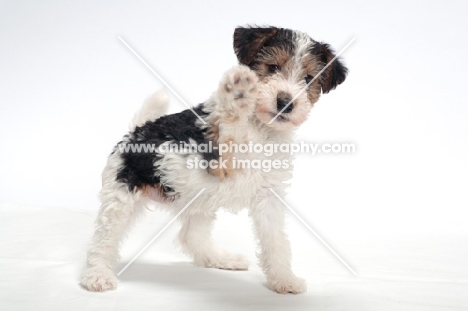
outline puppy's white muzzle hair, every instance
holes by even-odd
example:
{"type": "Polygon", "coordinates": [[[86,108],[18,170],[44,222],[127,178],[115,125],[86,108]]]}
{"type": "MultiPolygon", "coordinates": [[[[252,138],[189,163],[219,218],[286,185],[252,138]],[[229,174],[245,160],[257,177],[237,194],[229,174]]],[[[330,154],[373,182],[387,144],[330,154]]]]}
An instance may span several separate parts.
{"type": "Polygon", "coordinates": [[[308,99],[307,94],[303,89],[306,83],[297,84],[281,78],[276,79],[271,79],[266,83],[259,83],[259,95],[256,110],[256,115],[259,120],[268,126],[281,131],[293,129],[303,123],[307,118],[312,107],[312,105],[308,99]],[[278,104],[278,99],[284,99],[289,105],[281,114],[280,112],[284,107],[278,104]],[[289,102],[294,99],[291,103],[289,102]]]}

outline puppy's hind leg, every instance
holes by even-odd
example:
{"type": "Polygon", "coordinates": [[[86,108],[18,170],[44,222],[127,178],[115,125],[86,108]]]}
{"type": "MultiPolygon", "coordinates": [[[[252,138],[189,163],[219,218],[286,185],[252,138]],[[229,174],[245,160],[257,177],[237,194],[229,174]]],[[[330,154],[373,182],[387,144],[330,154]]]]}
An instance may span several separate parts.
{"type": "Polygon", "coordinates": [[[119,259],[119,246],[129,226],[139,213],[144,210],[144,206],[138,195],[128,191],[126,185],[121,183],[116,182],[112,175],[112,161],[109,162],[103,174],[103,187],[100,193],[101,207],[96,222],[96,229],[87,256],[87,267],[82,275],[81,281],[81,285],[88,290],[93,291],[101,291],[114,289],[117,285],[117,279],[113,270],[119,259]]]}
{"type": "Polygon", "coordinates": [[[179,240],[184,252],[193,257],[195,265],[211,268],[215,268],[229,270],[248,270],[248,262],[243,256],[230,254],[217,248],[212,241],[211,234],[213,222],[216,218],[215,214],[198,213],[194,214],[190,214],[181,216],[182,226],[179,235],[179,240]]]}

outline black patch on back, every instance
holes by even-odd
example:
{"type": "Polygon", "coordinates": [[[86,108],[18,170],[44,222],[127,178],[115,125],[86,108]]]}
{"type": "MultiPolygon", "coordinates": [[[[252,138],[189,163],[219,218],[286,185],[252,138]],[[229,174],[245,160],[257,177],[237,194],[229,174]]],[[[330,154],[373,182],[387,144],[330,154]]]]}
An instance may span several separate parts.
{"type": "MultiPolygon", "coordinates": [[[[209,142],[205,139],[206,129],[202,129],[195,124],[198,118],[193,112],[188,109],[179,113],[163,116],[153,121],[149,121],[140,127],[136,127],[134,131],[127,135],[128,142],[121,142],[118,144],[147,144],[154,145],[157,149],[161,144],[169,141],[179,145],[182,142],[189,143],[189,138],[199,144],[206,144],[209,142]]],[[[117,182],[126,183],[130,191],[143,186],[147,185],[155,187],[159,183],[165,193],[176,189],[171,189],[161,184],[161,173],[154,164],[161,157],[155,152],[121,152],[120,156],[123,160],[123,164],[116,177],[117,182]]],[[[194,108],[195,112],[202,117],[208,114],[202,110],[203,103],[194,108]]],[[[203,157],[208,160],[216,158],[215,154],[205,153],[203,157]]]]}

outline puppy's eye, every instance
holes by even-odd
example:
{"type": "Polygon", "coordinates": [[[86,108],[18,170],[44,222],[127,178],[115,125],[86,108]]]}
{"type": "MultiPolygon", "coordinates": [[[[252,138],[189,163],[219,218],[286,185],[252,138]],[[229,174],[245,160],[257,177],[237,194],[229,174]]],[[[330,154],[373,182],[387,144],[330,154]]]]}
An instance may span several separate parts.
{"type": "Polygon", "coordinates": [[[314,76],[308,75],[305,77],[305,80],[307,84],[311,81],[312,81],[313,77],[314,76]]]}
{"type": "Polygon", "coordinates": [[[268,70],[270,73],[274,73],[278,71],[279,69],[280,68],[276,65],[268,65],[268,70]]]}

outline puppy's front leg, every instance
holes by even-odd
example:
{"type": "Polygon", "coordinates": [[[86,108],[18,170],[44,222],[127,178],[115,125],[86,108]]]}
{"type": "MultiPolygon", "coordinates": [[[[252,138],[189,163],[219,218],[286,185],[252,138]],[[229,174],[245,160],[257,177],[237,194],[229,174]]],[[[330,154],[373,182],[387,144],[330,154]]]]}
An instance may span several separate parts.
{"type": "Polygon", "coordinates": [[[267,279],[267,284],[270,289],[282,294],[291,293],[295,294],[304,292],[308,289],[305,280],[295,276],[291,269],[291,253],[290,244],[285,232],[285,209],[274,195],[268,191],[260,200],[258,204],[250,209],[250,214],[253,219],[255,229],[260,245],[259,262],[267,279]]]}
{"type": "Polygon", "coordinates": [[[238,133],[228,133],[229,129],[234,131],[239,127],[245,126],[247,121],[252,115],[254,111],[257,98],[258,87],[257,89],[258,79],[254,71],[244,65],[237,65],[226,72],[218,87],[217,94],[217,98],[218,104],[216,108],[216,113],[220,119],[220,125],[225,128],[226,133],[221,133],[226,136],[236,134],[238,133]]]}

